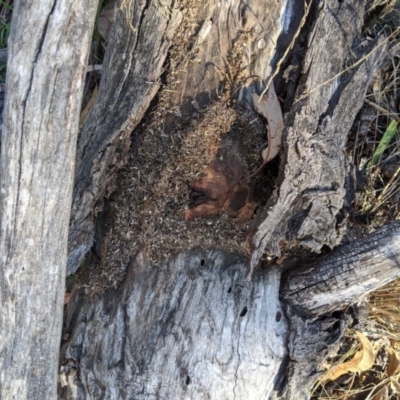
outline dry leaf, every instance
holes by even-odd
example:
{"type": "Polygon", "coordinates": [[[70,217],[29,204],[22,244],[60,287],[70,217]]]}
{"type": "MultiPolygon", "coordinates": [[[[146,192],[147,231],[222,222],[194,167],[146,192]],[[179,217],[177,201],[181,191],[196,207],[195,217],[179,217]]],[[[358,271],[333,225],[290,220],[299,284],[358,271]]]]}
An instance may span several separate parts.
{"type": "Polygon", "coordinates": [[[273,82],[271,80],[271,83],[266,94],[261,98],[255,93],[252,94],[253,105],[256,111],[267,119],[268,123],[268,147],[264,149],[262,155],[265,162],[272,160],[279,152],[281,145],[284,126],[283,116],[280,104],[276,94],[273,82]]]}
{"type": "Polygon", "coordinates": [[[335,380],[344,374],[352,372],[357,373],[363,372],[368,370],[374,365],[375,355],[371,344],[367,337],[360,332],[356,331],[355,332],[362,346],[361,350],[356,352],[354,356],[350,361],[335,366],[320,380],[323,382],[329,380],[335,380]]]}
{"type": "Polygon", "coordinates": [[[398,369],[399,365],[399,359],[397,354],[393,348],[389,346],[387,349],[388,359],[386,366],[386,371],[387,377],[390,377],[394,375],[398,369]]]}
{"type": "Polygon", "coordinates": [[[190,189],[189,198],[189,207],[185,212],[185,220],[219,215],[221,211],[232,217],[237,218],[237,222],[244,222],[252,217],[257,204],[251,201],[251,192],[248,184],[245,180],[246,174],[245,168],[242,164],[240,153],[234,150],[235,146],[231,143],[228,147],[229,140],[221,143],[216,153],[206,169],[205,173],[188,184],[190,189]]]}

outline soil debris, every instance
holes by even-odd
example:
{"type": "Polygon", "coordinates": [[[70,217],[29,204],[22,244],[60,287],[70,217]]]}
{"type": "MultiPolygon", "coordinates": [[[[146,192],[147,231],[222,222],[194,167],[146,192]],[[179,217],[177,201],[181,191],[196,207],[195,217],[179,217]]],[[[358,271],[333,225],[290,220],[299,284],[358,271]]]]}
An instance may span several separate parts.
{"type": "Polygon", "coordinates": [[[149,125],[143,125],[132,146],[129,164],[121,174],[117,191],[109,203],[112,221],[104,237],[97,274],[103,286],[115,286],[121,281],[130,258],[140,250],[145,250],[154,265],[180,251],[196,247],[218,248],[247,255],[249,251],[246,241],[248,223],[239,223],[250,216],[272,188],[265,185],[267,177],[264,173],[254,177],[250,183],[240,181],[260,164],[262,150],[265,146],[265,127],[259,116],[249,109],[230,108],[222,101],[211,106],[203,113],[188,122],[185,129],[179,128],[167,135],[163,129],[163,123],[155,117],[149,125]],[[218,177],[226,183],[218,187],[214,200],[208,199],[212,212],[199,213],[213,218],[196,218],[196,205],[208,206],[192,193],[190,198],[190,186],[199,193],[200,182],[204,182],[204,173],[217,163],[219,168],[225,169],[225,174],[234,173],[231,177],[218,177]],[[229,185],[236,182],[237,191],[232,191],[229,185]],[[235,171],[229,168],[233,158],[235,171]],[[239,159],[239,155],[245,155],[245,160],[239,159]],[[193,208],[188,208],[191,199],[193,208]],[[221,155],[228,163],[224,164],[221,155]]]}

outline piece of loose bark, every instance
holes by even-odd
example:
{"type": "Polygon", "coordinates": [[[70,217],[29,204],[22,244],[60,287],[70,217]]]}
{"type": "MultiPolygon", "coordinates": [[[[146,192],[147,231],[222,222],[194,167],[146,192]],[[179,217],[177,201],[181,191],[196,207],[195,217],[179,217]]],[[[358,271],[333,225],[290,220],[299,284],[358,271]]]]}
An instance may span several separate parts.
{"type": "Polygon", "coordinates": [[[286,119],[286,127],[284,135],[284,152],[282,156],[282,171],[276,192],[269,201],[266,206],[257,230],[252,240],[254,248],[251,263],[251,271],[257,266],[265,250],[271,255],[280,256],[280,245],[283,240],[291,246],[299,246],[318,253],[323,246],[334,247],[339,244],[345,231],[345,199],[349,183],[348,176],[351,159],[344,151],[348,133],[359,110],[362,107],[364,96],[374,74],[388,58],[388,50],[387,41],[380,39],[372,43],[360,40],[364,19],[365,7],[356,0],[343,2],[329,1],[320,11],[320,15],[309,36],[309,45],[297,94],[297,99],[286,119]],[[345,71],[343,66],[348,60],[361,60],[345,71]]]}

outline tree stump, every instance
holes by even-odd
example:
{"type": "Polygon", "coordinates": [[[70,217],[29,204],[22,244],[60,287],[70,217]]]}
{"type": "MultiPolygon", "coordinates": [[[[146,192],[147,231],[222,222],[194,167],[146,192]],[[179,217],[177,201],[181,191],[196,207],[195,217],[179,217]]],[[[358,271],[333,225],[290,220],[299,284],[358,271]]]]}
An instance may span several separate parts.
{"type": "Polygon", "coordinates": [[[335,250],[312,265],[292,269],[283,276],[284,285],[280,286],[282,266],[275,266],[266,271],[256,269],[251,280],[246,280],[250,263],[239,256],[215,250],[195,250],[181,254],[157,266],[150,266],[143,253],[139,253],[131,262],[124,284],[119,288],[108,292],[99,299],[91,299],[84,287],[75,292],[67,308],[64,333],[65,343],[61,348],[60,399],[88,398],[139,399],[197,399],[201,398],[222,399],[248,398],[261,399],[283,398],[296,400],[309,397],[312,386],[323,371],[322,362],[326,356],[335,352],[347,327],[354,323],[357,313],[339,312],[355,302],[359,302],[371,291],[400,276],[400,221],[382,228],[368,237],[335,250]]]}
{"type": "MultiPolygon", "coordinates": [[[[131,130],[136,127],[163,82],[166,88],[159,96],[152,113],[163,120],[161,133],[174,145],[180,121],[203,112],[208,104],[229,98],[230,106],[251,104],[252,93],[261,94],[273,79],[278,92],[284,95],[285,129],[276,189],[253,219],[251,260],[234,253],[205,247],[184,251],[155,265],[147,259],[146,252],[122,242],[111,248],[124,254],[118,262],[125,266],[130,253],[138,253],[131,260],[124,283],[119,288],[92,299],[83,287],[73,295],[67,311],[60,376],[60,397],[66,399],[93,397],[118,399],[199,398],[223,399],[240,398],[308,398],[313,384],[321,373],[323,358],[336,350],[346,328],[354,323],[354,315],[347,311],[373,290],[399,276],[399,223],[393,223],[367,238],[337,249],[314,264],[303,266],[292,260],[290,268],[274,266],[265,271],[257,269],[263,255],[280,256],[282,247],[288,255],[292,250],[319,253],[324,246],[332,249],[341,244],[346,233],[347,217],[355,186],[351,159],[345,152],[346,137],[363,103],[364,96],[374,74],[396,50],[382,37],[366,41],[362,32],[368,6],[361,0],[337,1],[283,2],[252,0],[245,4],[235,0],[228,2],[206,1],[195,2],[170,0],[161,7],[159,2],[141,3],[126,11],[120,2],[108,49],[98,102],[85,124],[79,145],[70,234],[68,273],[73,273],[95,241],[95,215],[116,186],[116,173],[127,157],[131,130]],[[165,60],[166,74],[162,75],[165,60]]],[[[213,152],[215,159],[203,165],[208,181],[201,177],[190,182],[192,209],[184,213],[189,221],[201,214],[214,215],[227,208],[225,196],[230,182],[225,172],[222,186],[212,180],[224,171],[223,162],[240,156],[226,149],[213,152]]],[[[157,179],[173,180],[174,164],[168,164],[168,156],[151,177],[151,186],[158,187],[157,179]]],[[[143,224],[152,213],[151,202],[143,195],[146,211],[143,224]]],[[[154,173],[136,161],[138,170],[154,173]]],[[[234,179],[243,179],[243,171],[239,168],[234,179]]]]}

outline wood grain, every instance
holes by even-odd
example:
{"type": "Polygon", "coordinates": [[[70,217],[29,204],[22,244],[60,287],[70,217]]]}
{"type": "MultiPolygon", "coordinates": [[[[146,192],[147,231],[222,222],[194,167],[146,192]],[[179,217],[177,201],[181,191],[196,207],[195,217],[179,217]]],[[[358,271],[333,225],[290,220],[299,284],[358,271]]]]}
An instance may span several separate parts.
{"type": "Polygon", "coordinates": [[[147,399],[195,399],[204,398],[219,399],[246,398],[259,399],[268,398],[279,389],[277,380],[281,367],[285,365],[287,352],[285,345],[286,320],[278,300],[280,272],[278,267],[266,275],[255,275],[253,282],[246,283],[247,263],[244,259],[219,251],[198,250],[179,255],[157,267],[148,265],[142,252],[132,263],[124,285],[116,291],[111,291],[98,301],[90,301],[83,289],[75,293],[69,307],[65,330],[73,332],[62,350],[63,375],[72,378],[78,368],[81,378],[63,389],[62,399],[78,398],[147,399]]]}
{"type": "Polygon", "coordinates": [[[9,40],[9,57],[7,71],[7,95],[5,105],[1,148],[0,251],[0,397],[4,399],[47,399],[56,397],[56,378],[58,363],[58,348],[60,339],[67,253],[68,224],[70,213],[76,144],[85,70],[97,6],[97,0],[83,1],[68,0],[60,1],[44,0],[30,3],[29,8],[23,0],[14,2],[11,36],[9,40]]]}
{"type": "Polygon", "coordinates": [[[333,248],[340,243],[346,230],[346,193],[351,191],[349,184],[349,167],[351,160],[344,150],[347,136],[355,118],[363,103],[364,96],[374,74],[388,59],[389,54],[387,42],[381,37],[371,44],[361,43],[360,37],[364,19],[365,3],[359,0],[342,2],[332,1],[322,2],[320,10],[308,39],[308,48],[294,105],[285,119],[286,129],[284,135],[284,153],[282,159],[282,170],[276,191],[265,208],[262,220],[253,238],[254,249],[251,264],[252,271],[257,265],[265,250],[269,255],[280,256],[280,243],[287,243],[290,247],[299,245],[310,251],[319,252],[324,245],[333,248]],[[345,66],[355,65],[345,71],[345,66]]]}

